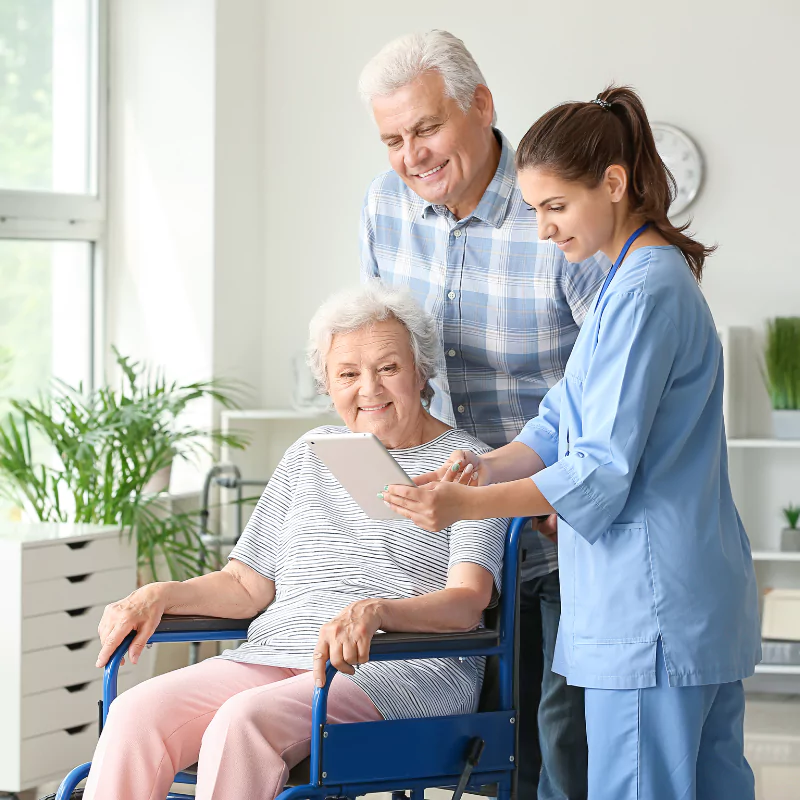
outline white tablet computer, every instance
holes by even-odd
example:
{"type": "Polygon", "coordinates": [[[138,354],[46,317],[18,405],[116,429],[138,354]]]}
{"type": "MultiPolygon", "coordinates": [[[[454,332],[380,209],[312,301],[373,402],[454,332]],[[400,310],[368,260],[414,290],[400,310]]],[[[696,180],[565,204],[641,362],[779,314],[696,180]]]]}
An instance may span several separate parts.
{"type": "Polygon", "coordinates": [[[376,436],[370,433],[347,433],[342,434],[307,434],[302,438],[328,468],[353,499],[370,518],[378,520],[403,519],[403,517],[389,509],[378,495],[386,484],[415,485],[376,436]]]}

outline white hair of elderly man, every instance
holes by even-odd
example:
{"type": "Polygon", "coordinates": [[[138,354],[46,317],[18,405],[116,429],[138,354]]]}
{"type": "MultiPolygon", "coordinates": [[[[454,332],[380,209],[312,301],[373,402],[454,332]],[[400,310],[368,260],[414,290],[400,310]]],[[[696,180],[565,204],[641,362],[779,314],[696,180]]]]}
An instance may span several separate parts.
{"type": "MultiPolygon", "coordinates": [[[[371,104],[373,97],[389,95],[418,79],[422,74],[435,70],[442,76],[446,94],[454,100],[464,112],[469,111],[477,85],[488,85],[480,69],[461,39],[446,31],[433,30],[428,32],[405,35],[388,43],[365,66],[359,79],[359,91],[365,102],[371,104]]],[[[495,111],[492,123],[496,124],[497,116],[495,111]]]]}
{"type": "Polygon", "coordinates": [[[409,332],[411,348],[417,372],[425,384],[422,394],[423,399],[430,400],[433,395],[433,390],[428,381],[435,376],[444,358],[436,324],[433,319],[414,299],[407,289],[386,286],[379,279],[372,279],[362,285],[337,293],[323,303],[313,317],[309,325],[309,341],[307,353],[307,360],[321,393],[327,393],[326,361],[334,335],[354,332],[372,324],[394,318],[400,322],[409,332]]]}

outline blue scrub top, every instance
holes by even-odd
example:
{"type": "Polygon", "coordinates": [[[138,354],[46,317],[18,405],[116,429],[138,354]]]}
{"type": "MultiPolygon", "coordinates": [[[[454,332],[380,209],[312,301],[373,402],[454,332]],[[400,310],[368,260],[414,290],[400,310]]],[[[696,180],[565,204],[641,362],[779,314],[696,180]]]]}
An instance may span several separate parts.
{"type": "Polygon", "coordinates": [[[660,636],[671,686],[723,684],[751,675],[761,656],[756,584],[749,542],[731,495],[722,409],[723,354],[712,315],[680,251],[672,246],[639,248],[629,255],[592,314],[585,320],[561,381],[543,399],[538,416],[529,422],[516,439],[535,450],[547,467],[531,478],[560,516],[558,537],[562,611],[553,669],[574,685],[595,688],[626,689],[656,686],[656,645],[660,636]]]}

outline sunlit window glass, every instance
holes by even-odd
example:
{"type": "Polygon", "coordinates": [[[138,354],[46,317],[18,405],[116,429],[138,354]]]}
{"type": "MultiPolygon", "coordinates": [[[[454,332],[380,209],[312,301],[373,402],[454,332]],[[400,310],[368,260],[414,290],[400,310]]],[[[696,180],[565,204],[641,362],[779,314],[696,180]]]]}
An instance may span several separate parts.
{"type": "Polygon", "coordinates": [[[1,0],[0,5],[0,189],[42,191],[73,194],[94,194],[96,190],[96,29],[95,3],[90,0],[1,0]]]}

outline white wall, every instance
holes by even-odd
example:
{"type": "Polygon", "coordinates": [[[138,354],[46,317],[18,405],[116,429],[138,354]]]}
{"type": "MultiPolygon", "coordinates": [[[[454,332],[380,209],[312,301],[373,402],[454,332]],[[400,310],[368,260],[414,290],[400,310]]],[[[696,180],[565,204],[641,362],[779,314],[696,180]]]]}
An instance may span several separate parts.
{"type": "Polygon", "coordinates": [[[765,0],[760,5],[709,0],[654,2],[576,0],[568,3],[496,2],[488,14],[483,0],[407,0],[400,9],[363,0],[290,2],[274,0],[112,0],[109,339],[127,351],[165,365],[176,378],[198,379],[214,374],[244,379],[252,386],[246,405],[286,408],[291,400],[291,356],[304,346],[308,319],[332,290],[357,280],[357,228],[362,199],[370,179],[388,165],[372,121],[357,95],[356,82],[362,66],[387,40],[406,32],[444,26],[463,38],[480,64],[495,96],[501,128],[515,144],[537,116],[562,99],[591,99],[608,81],[627,82],[641,91],[653,119],[678,124],[694,137],[707,159],[707,180],[691,211],[699,239],[721,245],[709,264],[704,287],[719,324],[761,325],[768,316],[800,313],[800,271],[787,241],[796,224],[800,163],[795,154],[800,118],[796,89],[800,12],[794,0],[765,0]]]}
{"type": "MultiPolygon", "coordinates": [[[[126,354],[164,368],[169,379],[188,382],[222,376],[248,382],[244,405],[259,405],[261,393],[265,276],[262,240],[263,144],[263,59],[264,6],[261,0],[237,0],[236,4],[214,0],[116,0],[111,3],[109,130],[109,226],[107,272],[107,340],[126,354]]],[[[172,491],[197,487],[200,472],[181,465],[173,476],[172,491]]],[[[213,423],[216,411],[209,405],[197,404],[186,421],[205,427],[213,423]]]]}
{"type": "Polygon", "coordinates": [[[265,0],[264,267],[267,281],[264,353],[264,404],[286,406],[290,397],[289,354],[303,344],[306,324],[315,307],[331,290],[357,279],[357,224],[362,199],[370,178],[387,165],[373,125],[357,98],[356,83],[361,67],[387,40],[407,32],[442,27],[462,37],[480,65],[495,96],[500,127],[515,144],[538,115],[562,100],[592,98],[610,81],[633,84],[642,94],[652,119],[682,126],[696,140],[707,161],[706,183],[691,210],[698,238],[721,245],[708,267],[704,288],[719,324],[761,325],[766,316],[800,313],[800,264],[789,242],[798,220],[800,103],[797,99],[800,10],[795,0],[659,2],[581,0],[561,3],[406,0],[401,6],[356,0],[338,3],[265,0]]]}
{"type": "Polygon", "coordinates": [[[118,2],[113,4],[111,40],[110,108],[108,338],[123,351],[165,365],[177,379],[207,377],[211,369],[212,348],[214,211],[214,0],[172,0],[168,3],[140,0],[136,3],[118,2]]]}

